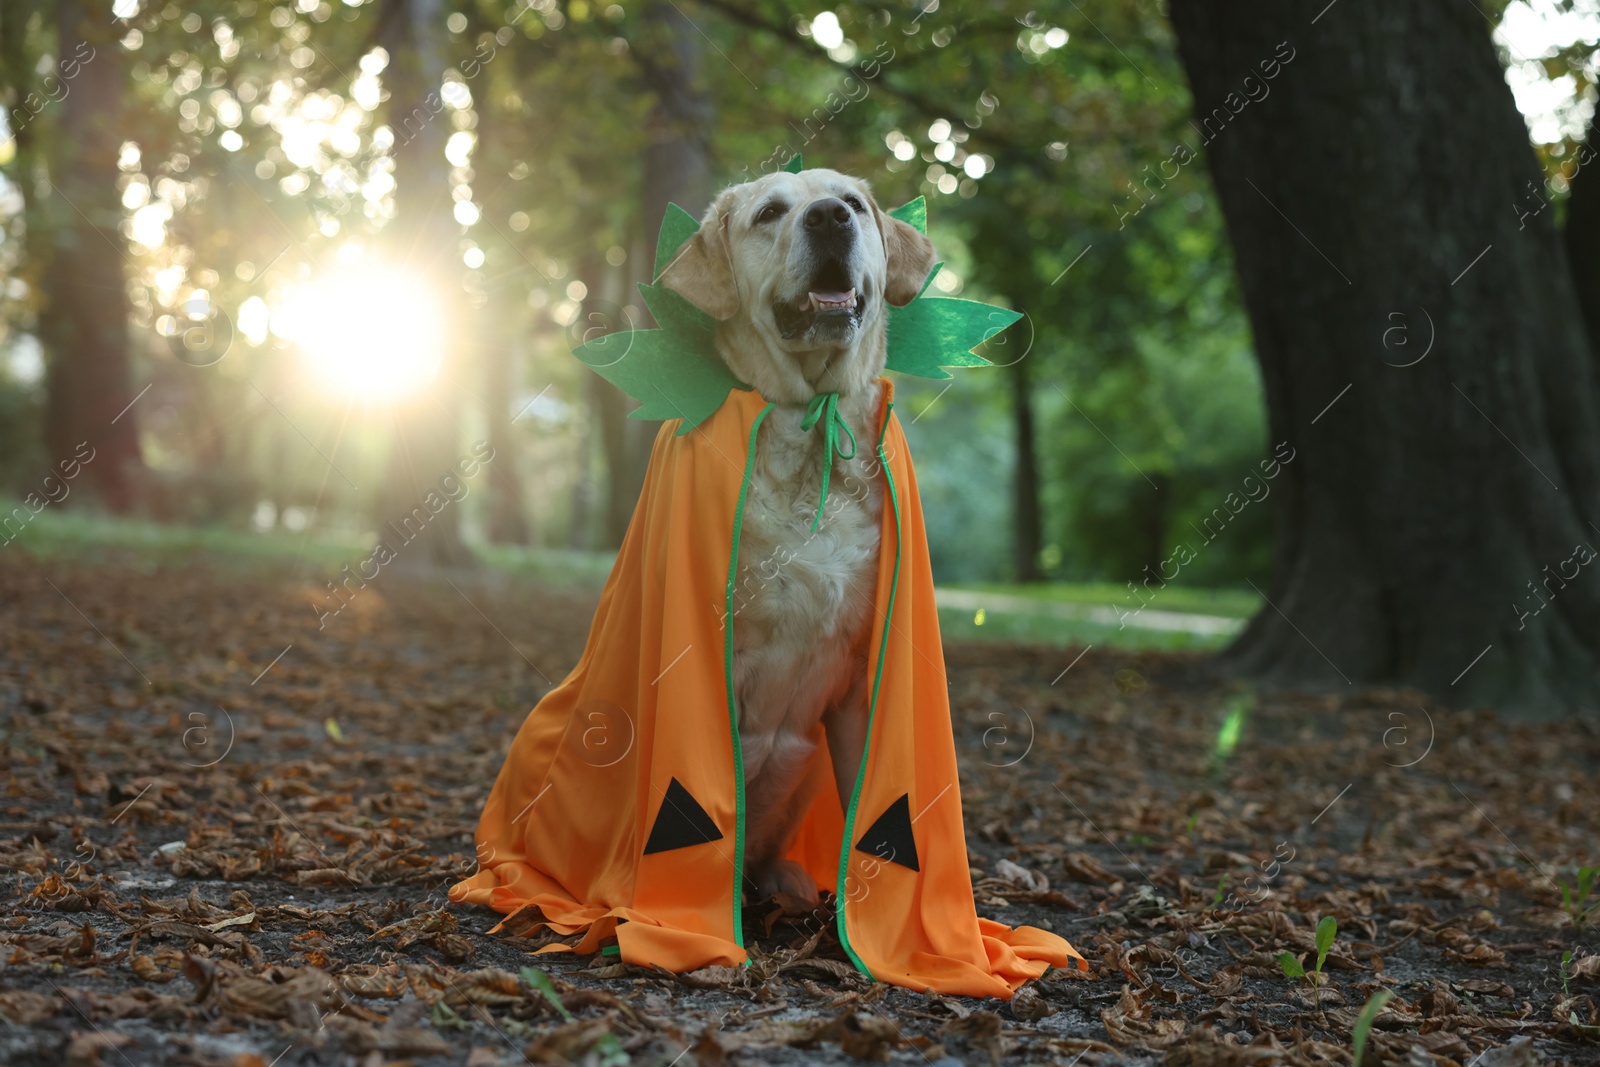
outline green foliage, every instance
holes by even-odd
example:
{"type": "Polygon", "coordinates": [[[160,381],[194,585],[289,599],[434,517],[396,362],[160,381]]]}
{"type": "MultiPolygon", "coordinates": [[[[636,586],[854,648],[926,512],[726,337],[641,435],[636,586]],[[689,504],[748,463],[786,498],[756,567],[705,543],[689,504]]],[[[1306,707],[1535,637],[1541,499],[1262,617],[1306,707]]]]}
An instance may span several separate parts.
{"type": "MultiPolygon", "coordinates": [[[[912,344],[896,370],[948,380],[947,366],[975,368],[953,381],[900,383],[900,403],[928,507],[930,549],[940,581],[1010,579],[1020,404],[1033,414],[1046,575],[1060,580],[1125,582],[1163,573],[1162,598],[1188,587],[1240,587],[1270,570],[1271,503],[1251,503],[1214,535],[1207,524],[1269,449],[1260,385],[1222,222],[1189,117],[1191,101],[1171,29],[1159,6],[1120,0],[1090,11],[1005,0],[904,9],[849,0],[833,6],[846,42],[825,51],[784,8],[745,0],[702,10],[688,43],[701,53],[691,89],[709,117],[705,130],[679,130],[660,114],[682,41],[642,3],[530,5],[523,0],[447,0],[427,49],[437,50],[471,99],[430,119],[474,142],[437,201],[466,190],[481,215],[429,251],[440,289],[463,300],[453,358],[477,406],[512,404],[548,388],[547,407],[514,427],[545,543],[583,543],[601,505],[593,486],[629,473],[604,469],[602,395],[570,351],[621,386],[670,353],[659,340],[601,342],[597,337],[654,318],[706,325],[650,286],[695,219],[661,204],[650,151],[680,133],[711,167],[711,187],[809,163],[861,175],[911,225],[929,228],[955,287],[895,313],[895,332],[927,330],[944,341],[912,344]],[[512,395],[480,377],[482,352],[517,350],[512,395]],[[1021,319],[969,355],[969,344],[1005,325],[993,310],[951,297],[1003,301],[1021,319]],[[1169,580],[1180,547],[1194,555],[1169,580]]],[[[360,531],[372,503],[304,446],[339,447],[354,484],[376,482],[390,460],[380,416],[294,390],[293,351],[278,339],[235,344],[216,366],[197,370],[170,358],[163,330],[197,290],[231,318],[252,297],[277,307],[286,287],[311,281],[347,240],[382,243],[414,222],[365,192],[394,175],[409,118],[393,95],[356,106],[361,71],[381,57],[385,87],[420,48],[395,44],[389,4],[295,5],[244,0],[145,5],[120,28],[129,88],[117,122],[140,155],[117,179],[130,204],[157,195],[175,207],[163,249],[128,248],[139,379],[158,385],[137,415],[163,515],[242,528],[257,499],[304,508],[360,531]],[[290,146],[287,118],[309,100],[354,141],[290,146]]],[[[18,331],[34,327],[36,264],[20,251],[51,232],[53,203],[1,221],[0,314],[18,331]]],[[[0,104],[39,90],[39,60],[54,53],[50,4],[18,0],[0,35],[0,104]]],[[[646,398],[635,418],[697,421],[726,378],[710,362],[646,398]]],[[[17,190],[60,143],[47,110],[0,163],[17,190]]],[[[38,411],[0,389],[0,456],[12,459],[38,411]]],[[[1593,80],[1584,44],[1556,56],[1582,92],[1593,80]]],[[[1545,148],[1545,166],[1572,174],[1573,142],[1545,148]]]]}

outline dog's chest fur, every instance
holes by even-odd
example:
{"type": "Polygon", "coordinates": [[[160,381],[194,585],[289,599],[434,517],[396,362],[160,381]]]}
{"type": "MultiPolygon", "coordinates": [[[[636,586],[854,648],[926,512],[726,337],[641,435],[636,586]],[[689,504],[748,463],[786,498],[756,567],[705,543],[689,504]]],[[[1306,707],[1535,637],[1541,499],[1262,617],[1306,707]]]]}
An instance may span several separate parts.
{"type": "Polygon", "coordinates": [[[875,450],[880,388],[875,382],[867,391],[840,399],[840,413],[856,435],[856,456],[848,460],[835,455],[823,524],[814,532],[810,529],[818,508],[823,452],[823,426],[801,430],[804,408],[778,405],[769,413],[759,433],[740,542],[735,605],[735,685],[740,705],[740,728],[747,775],[758,775],[771,757],[781,763],[807,755],[815,744],[821,713],[847,698],[853,684],[864,676],[875,599],[883,499],[875,450]]]}

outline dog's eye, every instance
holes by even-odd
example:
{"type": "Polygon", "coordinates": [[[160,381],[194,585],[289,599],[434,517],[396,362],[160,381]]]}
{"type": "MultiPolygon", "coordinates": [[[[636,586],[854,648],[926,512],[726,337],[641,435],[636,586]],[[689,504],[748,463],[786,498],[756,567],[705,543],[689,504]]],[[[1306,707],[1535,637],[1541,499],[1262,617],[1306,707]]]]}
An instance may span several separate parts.
{"type": "Polygon", "coordinates": [[[846,204],[854,211],[862,214],[865,210],[865,206],[861,199],[853,195],[846,195],[843,199],[846,204]]]}
{"type": "Polygon", "coordinates": [[[774,221],[782,216],[788,210],[787,205],[777,202],[773,202],[765,205],[760,209],[754,219],[755,224],[762,224],[774,221]]]}

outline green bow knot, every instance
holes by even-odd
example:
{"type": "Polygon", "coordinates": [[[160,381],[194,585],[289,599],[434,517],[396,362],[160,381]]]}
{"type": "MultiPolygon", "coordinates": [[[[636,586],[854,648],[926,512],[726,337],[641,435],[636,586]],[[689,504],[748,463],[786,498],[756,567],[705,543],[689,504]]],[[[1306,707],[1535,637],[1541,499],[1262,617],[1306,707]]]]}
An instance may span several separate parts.
{"type": "Polygon", "coordinates": [[[838,456],[843,459],[852,459],[856,456],[857,442],[847,423],[838,413],[838,392],[817,394],[810,403],[801,425],[802,430],[811,430],[820,420],[824,428],[824,447],[820,499],[816,517],[811,528],[813,532],[819,528],[824,512],[838,435],[841,430],[850,442],[850,451],[846,454],[839,445],[838,456]]]}

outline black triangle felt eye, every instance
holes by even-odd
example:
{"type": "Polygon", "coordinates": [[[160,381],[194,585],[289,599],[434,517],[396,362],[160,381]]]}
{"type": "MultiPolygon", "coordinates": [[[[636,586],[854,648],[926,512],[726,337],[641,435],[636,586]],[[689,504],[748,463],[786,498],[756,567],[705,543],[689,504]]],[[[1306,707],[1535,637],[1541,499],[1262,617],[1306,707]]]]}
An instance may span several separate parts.
{"type": "Polygon", "coordinates": [[[670,781],[653,827],[643,851],[645,855],[687,847],[721,839],[723,835],[709,815],[680,782],[674,777],[670,781]]]}
{"type": "Polygon", "coordinates": [[[915,871],[920,871],[909,810],[909,794],[901,794],[878,818],[856,844],[856,848],[886,861],[896,863],[915,871]]]}

